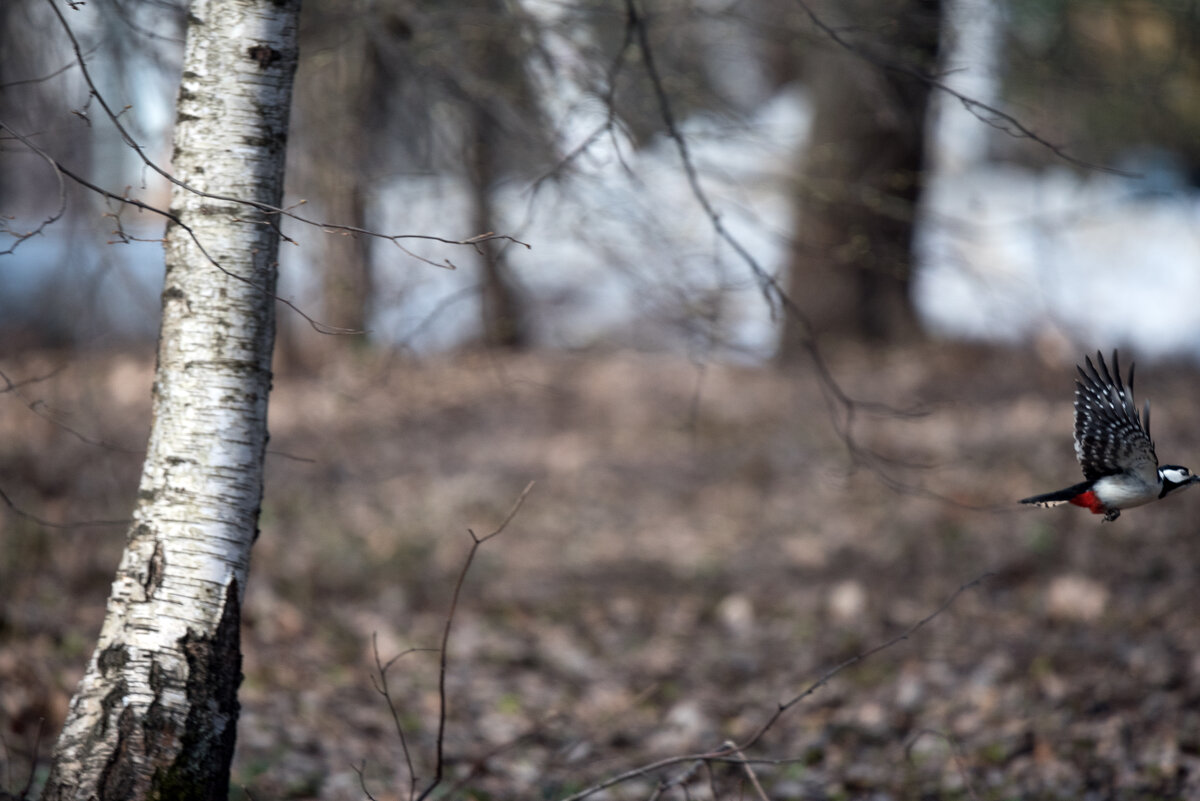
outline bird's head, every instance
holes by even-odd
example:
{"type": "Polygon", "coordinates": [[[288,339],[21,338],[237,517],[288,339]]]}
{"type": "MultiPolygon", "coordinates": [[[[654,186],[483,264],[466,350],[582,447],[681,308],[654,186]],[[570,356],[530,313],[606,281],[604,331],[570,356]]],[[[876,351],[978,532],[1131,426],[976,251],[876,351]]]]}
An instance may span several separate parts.
{"type": "Polygon", "coordinates": [[[1182,489],[1200,481],[1200,476],[1192,474],[1188,468],[1176,465],[1163,465],[1158,470],[1158,475],[1162,481],[1163,487],[1160,497],[1164,497],[1168,494],[1177,490],[1182,489]]]}

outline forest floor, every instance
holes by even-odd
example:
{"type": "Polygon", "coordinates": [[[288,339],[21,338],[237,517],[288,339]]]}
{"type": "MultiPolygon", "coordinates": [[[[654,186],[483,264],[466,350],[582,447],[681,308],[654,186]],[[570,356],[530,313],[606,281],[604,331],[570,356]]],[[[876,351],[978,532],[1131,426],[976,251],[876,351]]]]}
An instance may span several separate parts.
{"type": "MultiPolygon", "coordinates": [[[[503,533],[480,546],[463,584],[447,652],[444,798],[559,799],[656,761],[741,743],[748,764],[684,759],[619,780],[593,798],[622,799],[676,799],[1135,799],[1200,797],[1200,491],[1127,512],[1111,525],[1077,508],[1032,509],[1013,501],[1080,481],[1071,446],[1072,366],[1034,353],[930,344],[901,348],[831,347],[828,364],[848,395],[898,411],[858,405],[847,440],[845,408],[823,391],[808,363],[786,370],[693,363],[675,356],[627,353],[460,354],[422,360],[349,350],[317,375],[278,375],[270,413],[271,441],[261,529],[244,608],[242,708],[232,796],[249,799],[366,799],[409,799],[413,781],[387,701],[377,692],[375,653],[392,663],[386,678],[420,790],[433,778],[439,705],[437,654],[456,582],[476,535],[495,531],[530,481],[537,482],[503,533]]],[[[148,425],[151,354],[30,353],[0,365],[11,381],[45,377],[0,395],[0,488],[23,513],[51,521],[120,520],[130,514],[148,425]]],[[[0,789],[19,791],[36,752],[35,788],[95,639],[125,534],[121,525],[52,528],[0,507],[0,789]]],[[[1165,462],[1200,462],[1194,402],[1200,375],[1183,365],[1145,365],[1137,388],[1154,399],[1155,437],[1165,462]]]]}

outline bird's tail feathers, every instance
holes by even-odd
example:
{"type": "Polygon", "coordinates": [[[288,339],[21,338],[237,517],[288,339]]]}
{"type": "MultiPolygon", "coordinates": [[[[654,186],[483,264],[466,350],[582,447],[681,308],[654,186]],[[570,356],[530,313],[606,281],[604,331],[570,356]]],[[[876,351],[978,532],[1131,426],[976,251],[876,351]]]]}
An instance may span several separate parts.
{"type": "Polygon", "coordinates": [[[1082,482],[1082,483],[1054,492],[1022,499],[1018,503],[1047,507],[1052,507],[1067,503],[1089,489],[1090,482],[1082,482]]]}

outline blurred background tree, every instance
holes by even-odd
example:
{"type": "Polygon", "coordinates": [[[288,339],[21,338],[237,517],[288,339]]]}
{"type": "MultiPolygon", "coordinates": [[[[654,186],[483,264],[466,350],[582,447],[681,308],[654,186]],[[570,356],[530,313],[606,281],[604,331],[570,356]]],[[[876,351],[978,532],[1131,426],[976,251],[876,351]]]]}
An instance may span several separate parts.
{"type": "MultiPolygon", "coordinates": [[[[1196,32],[1194,4],[1150,0],[870,2],[635,0],[306,3],[286,202],[311,219],[377,231],[467,239],[492,231],[520,238],[458,250],[432,240],[374,238],[286,222],[281,295],[322,321],[369,334],[326,338],[298,314],[280,309],[291,359],[321,376],[275,376],[291,392],[272,411],[276,492],[264,508],[263,590],[249,636],[276,649],[252,668],[257,705],[280,684],[316,692],[336,686],[375,628],[407,636],[410,620],[441,622],[449,532],[469,516],[512,500],[507,483],[538,469],[564,480],[488,597],[519,638],[484,617],[472,630],[501,633],[506,647],[542,636],[540,601],[568,599],[552,626],[585,623],[584,650],[623,651],[592,635],[615,620],[650,626],[643,590],[673,612],[640,641],[662,643],[693,626],[777,632],[771,653],[792,655],[795,638],[828,622],[818,579],[880,564],[904,603],[877,611],[869,572],[844,615],[889,632],[910,610],[944,598],[940,582],[967,561],[1025,560],[1006,573],[1001,617],[1021,594],[1027,615],[998,624],[1029,629],[1023,648],[1041,658],[1037,582],[1060,563],[1093,566],[1126,616],[1104,624],[1124,637],[1149,596],[1185,616],[1192,578],[1177,571],[1170,596],[1156,584],[1178,564],[1178,543],[1057,538],[1041,527],[1012,538],[1010,520],[864,485],[827,421],[811,372],[695,366],[723,359],[760,365],[816,333],[856,387],[898,402],[969,398],[961,421],[931,414],[937,436],[871,429],[869,437],[962,469],[939,473],[954,498],[1019,497],[1070,434],[1047,423],[1070,406],[1029,397],[1031,359],[942,346],[919,332],[1014,342],[1036,338],[1044,356],[1132,341],[1144,355],[1197,352],[1200,247],[1194,234],[1196,32]],[[771,315],[740,248],[790,291],[814,329],[771,315]],[[480,345],[545,349],[531,355],[391,360],[392,351],[426,354],[480,345]],[[317,619],[326,659],[314,673],[292,668],[317,619]],[[594,352],[627,347],[692,357],[619,361],[594,352]],[[944,121],[954,111],[970,157],[954,161],[944,121]],[[737,247],[717,234],[694,189],[699,186],[737,247]],[[919,76],[953,87],[980,73],[984,84],[952,97],[919,76]],[[977,53],[956,40],[973,25],[983,30],[977,53]],[[531,564],[546,570],[547,586],[526,586],[531,564]],[[982,403],[999,423],[986,433],[976,417],[982,403]]],[[[7,226],[0,259],[0,359],[21,367],[1,376],[0,486],[14,506],[0,517],[0,584],[14,601],[0,608],[0,703],[14,733],[33,742],[38,719],[59,724],[73,683],[121,544],[82,527],[49,539],[44,522],[124,518],[133,502],[163,267],[161,219],[87,192],[67,191],[65,217],[39,230],[60,204],[55,172],[11,130],[107,190],[167,208],[168,192],[104,123],[44,0],[0,4],[0,217],[7,226]]],[[[152,159],[167,165],[184,3],[95,0],[69,9],[88,63],[152,159]]],[[[614,707],[662,722],[667,711],[641,697],[647,675],[711,674],[712,661],[670,662],[669,648],[629,667],[614,707]]],[[[514,655],[506,666],[557,681],[564,641],[546,639],[544,656],[514,655]]],[[[304,746],[273,730],[249,747],[313,761],[304,746]]],[[[746,689],[745,669],[761,655],[739,645],[724,688],[746,689]]],[[[996,651],[1021,681],[1037,671],[1003,639],[996,651]]],[[[1097,684],[1078,684],[1059,712],[1090,709],[1097,684]]],[[[838,627],[836,642],[802,655],[809,663],[851,652],[838,627]]],[[[1137,664],[1177,665],[1180,688],[1190,675],[1185,647],[1176,659],[1136,657],[1137,664]]],[[[1059,626],[1065,660],[1079,659],[1074,629],[1059,626]]],[[[294,783],[304,772],[281,760],[266,768],[294,783]]],[[[741,720],[742,697],[723,705],[719,721],[741,720]]],[[[1193,373],[1179,371],[1172,394],[1185,398],[1193,373]]],[[[1174,680],[1135,677],[1133,694],[1174,680]]],[[[960,660],[973,671],[979,651],[973,641],[960,660]]],[[[595,687],[586,663],[571,681],[595,687]]],[[[302,781],[274,795],[311,795],[302,781]]],[[[1090,671],[1111,664],[1083,652],[1090,671]]],[[[993,635],[968,623],[955,634],[993,635]]],[[[723,659],[729,638],[710,638],[723,659]]],[[[1059,388],[1061,369],[1041,381],[1059,388]]]]}
{"type": "MultiPolygon", "coordinates": [[[[321,218],[361,228],[375,227],[380,216],[368,212],[383,184],[405,175],[449,175],[469,185],[471,236],[498,231],[493,198],[498,185],[545,171],[556,156],[543,112],[536,101],[527,71],[537,58],[538,37],[535,21],[518,7],[495,0],[477,0],[451,8],[432,2],[377,2],[368,9],[320,0],[305,8],[298,108],[302,145],[293,182],[293,190],[318,202],[321,218]]],[[[376,302],[369,237],[333,233],[325,239],[321,271],[324,315],[335,325],[358,330],[371,329],[372,302],[376,302]]],[[[505,263],[504,247],[493,240],[477,243],[482,340],[491,346],[522,347],[529,342],[526,302],[517,279],[505,263]]]]}
{"type": "MultiPolygon", "coordinates": [[[[646,5],[591,0],[562,4],[476,0],[451,10],[433,3],[383,0],[347,5],[316,0],[305,9],[289,199],[306,201],[308,217],[366,229],[467,238],[490,232],[527,235],[533,251],[502,241],[480,242],[453,277],[439,276],[386,241],[340,232],[296,234],[306,248],[289,250],[284,290],[331,325],[362,331],[381,346],[406,341],[406,332],[438,330],[421,348],[477,342],[501,347],[612,342],[674,348],[692,343],[761,360],[777,350],[786,360],[806,334],[790,319],[769,320],[744,264],[712,236],[666,134],[663,98],[696,151],[699,182],[716,197],[717,211],[770,273],[780,276],[818,331],[840,338],[909,338],[930,324],[912,286],[929,267],[911,248],[924,224],[920,190],[930,182],[926,153],[944,146],[928,138],[929,80],[953,80],[969,59],[943,72],[938,53],[957,33],[942,23],[947,11],[977,0],[831,3],[771,0],[722,6],[683,0],[646,5]],[[662,76],[654,87],[631,33],[631,9],[637,11],[662,76]],[[769,121],[788,108],[788,139],[769,121]]],[[[1195,172],[1199,83],[1195,4],[1155,0],[1084,2],[1013,0],[996,19],[1002,86],[994,101],[1040,137],[1085,162],[1130,167],[1152,179],[1130,184],[1132,192],[1190,185],[1195,172]]],[[[71,194],[67,221],[9,261],[10,280],[0,294],[0,326],[46,343],[151,336],[156,273],[152,248],[80,248],[91,230],[125,244],[155,237],[152,220],[120,219],[134,227],[114,239],[111,203],[71,194]]],[[[19,31],[44,27],[40,2],[7,2],[0,107],[7,119],[102,185],[162,200],[165,190],[130,164],[127,148],[89,118],[89,98],[63,42],[33,51],[19,31]]],[[[182,15],[176,3],[152,2],[135,18],[124,3],[106,0],[79,18],[84,48],[147,146],[162,156],[171,118],[160,105],[174,79],[182,15]]],[[[56,203],[53,175],[39,159],[9,137],[0,188],[12,231],[25,230],[56,203]]],[[[1037,171],[1075,170],[1084,183],[1100,175],[1063,160],[1052,149],[984,120],[972,124],[988,163],[1037,171]]],[[[283,339],[292,363],[316,364],[347,341],[312,336],[306,323],[288,314],[283,339]]],[[[1002,275],[990,256],[966,255],[944,269],[964,275],[1002,275]]]]}
{"type": "MultiPolygon", "coordinates": [[[[1085,150],[1096,160],[1115,163],[1132,156],[1156,154],[1180,169],[1176,178],[1193,185],[1200,169],[1200,4],[1184,0],[1010,0],[1005,48],[1004,84],[1006,97],[1028,117],[1028,122],[1056,141],[1085,150]]],[[[1035,150],[1014,155],[1011,142],[997,140],[1000,155],[1045,165],[1053,163],[1053,154],[1035,150]]]]}
{"type": "Polygon", "coordinates": [[[913,337],[919,328],[909,295],[913,233],[922,183],[929,86],[926,76],[936,75],[941,9],[939,0],[861,1],[841,3],[814,3],[812,9],[828,29],[825,39],[806,48],[801,67],[813,108],[813,123],[804,152],[798,155],[794,226],[788,285],[791,296],[807,311],[808,323],[785,317],[780,354],[785,361],[804,356],[803,342],[812,335],[809,323],[819,331],[875,340],[913,337]]]}

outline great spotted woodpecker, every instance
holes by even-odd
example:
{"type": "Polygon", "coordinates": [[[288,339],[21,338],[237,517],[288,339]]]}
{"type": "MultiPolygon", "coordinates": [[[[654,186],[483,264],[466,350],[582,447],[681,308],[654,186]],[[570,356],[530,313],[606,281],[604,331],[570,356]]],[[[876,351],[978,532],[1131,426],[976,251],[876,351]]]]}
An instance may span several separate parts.
{"type": "Polygon", "coordinates": [[[1086,481],[1059,491],[1023,499],[1020,503],[1048,507],[1068,503],[1090,509],[1094,514],[1103,514],[1105,522],[1116,520],[1123,509],[1145,504],[1200,481],[1200,476],[1192,475],[1188,468],[1176,465],[1159,466],[1150,434],[1150,409],[1148,401],[1140,417],[1133,400],[1134,369],[1131,363],[1127,385],[1122,383],[1117,353],[1114,349],[1111,375],[1101,353],[1097,353],[1098,370],[1089,358],[1085,358],[1086,368],[1077,368],[1082,380],[1076,382],[1074,439],[1077,458],[1083,470],[1086,481]]]}

